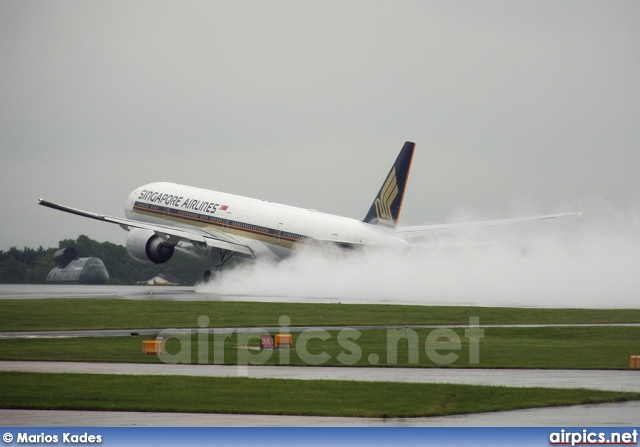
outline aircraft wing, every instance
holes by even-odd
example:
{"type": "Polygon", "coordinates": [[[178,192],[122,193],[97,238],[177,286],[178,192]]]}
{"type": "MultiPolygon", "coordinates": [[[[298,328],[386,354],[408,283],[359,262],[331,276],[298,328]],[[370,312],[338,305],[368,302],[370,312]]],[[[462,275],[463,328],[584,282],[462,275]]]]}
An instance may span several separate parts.
{"type": "Polygon", "coordinates": [[[237,240],[228,234],[209,229],[205,230],[199,230],[192,228],[181,228],[177,226],[154,224],[108,216],[76,209],[54,203],[43,199],[39,199],[39,204],[50,208],[101,221],[117,224],[128,231],[132,228],[139,228],[154,231],[158,236],[167,241],[175,242],[184,241],[190,242],[197,248],[203,248],[212,247],[236,252],[249,257],[253,257],[255,252],[250,246],[237,240]]]}
{"type": "Polygon", "coordinates": [[[560,213],[555,214],[505,219],[485,221],[469,222],[444,224],[396,227],[396,235],[406,240],[418,238],[434,233],[445,232],[462,228],[478,227],[502,225],[518,223],[532,221],[550,219],[570,216],[579,215],[582,213],[560,213]]]}

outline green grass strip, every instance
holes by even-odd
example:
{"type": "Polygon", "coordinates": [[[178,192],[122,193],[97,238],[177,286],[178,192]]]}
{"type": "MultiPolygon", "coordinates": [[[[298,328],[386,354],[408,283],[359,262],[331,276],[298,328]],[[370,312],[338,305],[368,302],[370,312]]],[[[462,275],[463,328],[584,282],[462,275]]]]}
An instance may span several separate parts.
{"type": "Polygon", "coordinates": [[[87,374],[59,374],[4,372],[0,374],[0,408],[20,409],[99,410],[258,414],[366,417],[407,417],[436,416],[542,407],[640,400],[640,393],[629,393],[573,389],[518,388],[437,384],[380,383],[265,379],[157,376],[142,377],[138,376],[87,374]]]}
{"type": "MultiPolygon", "coordinates": [[[[350,332],[352,344],[340,344],[338,332],[330,331],[327,339],[320,339],[321,332],[307,332],[311,337],[303,348],[299,333],[294,333],[294,348],[290,351],[262,351],[245,348],[259,346],[259,334],[245,334],[220,337],[211,335],[201,341],[207,344],[201,352],[199,334],[193,334],[188,340],[190,344],[170,338],[165,347],[171,356],[163,358],[166,363],[210,363],[237,364],[239,355],[242,363],[276,365],[309,365],[308,358],[303,355],[305,350],[315,359],[324,354],[329,358],[320,365],[327,366],[372,366],[371,355],[378,359],[376,366],[482,368],[543,368],[566,369],[628,369],[629,355],[640,355],[640,327],[537,327],[533,328],[485,328],[483,337],[479,339],[479,363],[470,363],[470,344],[463,328],[447,333],[454,334],[459,338],[459,344],[449,342],[446,338],[430,342],[426,339],[433,332],[428,329],[415,330],[416,343],[411,356],[406,337],[400,339],[391,346],[397,348],[396,356],[388,349],[389,338],[396,334],[404,337],[405,330],[361,330],[358,339],[355,332],[350,332]],[[455,360],[449,364],[437,363],[439,356],[445,356],[455,354],[455,360]],[[436,356],[427,354],[427,348],[436,350],[436,356]],[[184,355],[178,355],[184,346],[184,355]]],[[[151,337],[134,336],[130,337],[103,337],[0,340],[0,360],[42,360],[104,362],[160,363],[161,359],[154,355],[142,355],[142,341],[151,337]]]]}
{"type": "Polygon", "coordinates": [[[198,327],[198,317],[203,315],[209,317],[209,327],[278,327],[280,316],[288,315],[293,326],[338,325],[407,325],[430,324],[468,324],[470,317],[479,317],[481,324],[501,323],[522,324],[548,323],[559,324],[592,323],[640,323],[640,309],[548,309],[526,308],[470,307],[332,304],[294,303],[266,303],[211,301],[186,302],[182,301],[146,301],[111,299],[68,299],[0,300],[0,330],[5,331],[143,328],[172,328],[198,327]]]}

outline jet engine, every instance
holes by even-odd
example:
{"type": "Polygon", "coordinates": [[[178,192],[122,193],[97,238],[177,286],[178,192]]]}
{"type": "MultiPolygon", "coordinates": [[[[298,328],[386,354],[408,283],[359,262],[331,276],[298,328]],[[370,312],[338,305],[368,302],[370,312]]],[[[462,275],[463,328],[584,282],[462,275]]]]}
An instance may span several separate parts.
{"type": "Polygon", "coordinates": [[[126,240],[126,247],[128,252],[133,258],[142,263],[151,264],[159,264],[167,262],[172,256],[174,252],[175,246],[167,242],[155,234],[152,230],[136,229],[131,229],[126,240]]]}
{"type": "Polygon", "coordinates": [[[76,249],[72,247],[68,247],[59,250],[54,253],[53,258],[57,266],[63,268],[70,264],[70,263],[78,258],[76,249]]]}

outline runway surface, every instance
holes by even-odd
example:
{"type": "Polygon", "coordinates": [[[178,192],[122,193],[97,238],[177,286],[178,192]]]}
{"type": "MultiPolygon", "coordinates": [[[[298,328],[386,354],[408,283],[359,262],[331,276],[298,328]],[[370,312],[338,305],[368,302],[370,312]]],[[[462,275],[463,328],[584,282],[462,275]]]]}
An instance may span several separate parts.
{"type": "Polygon", "coordinates": [[[202,300],[211,300],[216,298],[216,294],[196,294],[195,289],[191,287],[163,286],[127,286],[93,285],[37,284],[24,285],[20,284],[0,284],[0,299],[31,299],[54,298],[111,298],[153,300],[179,300],[183,301],[202,300]]]}
{"type": "Polygon", "coordinates": [[[177,301],[228,301],[251,302],[304,303],[324,303],[367,304],[422,305],[444,305],[448,303],[438,302],[427,302],[420,300],[401,299],[396,296],[389,299],[379,299],[373,298],[361,299],[285,296],[232,295],[202,292],[198,288],[182,286],[155,286],[141,285],[137,286],[87,285],[76,285],[56,284],[38,285],[34,284],[22,285],[0,284],[0,299],[32,299],[55,298],[110,298],[152,301],[156,300],[177,301]]]}
{"type": "Polygon", "coordinates": [[[221,414],[128,412],[23,410],[0,410],[0,426],[163,426],[220,426],[224,427],[243,426],[292,426],[305,427],[326,426],[330,427],[429,426],[469,426],[492,427],[517,426],[551,426],[574,427],[603,426],[637,426],[640,416],[640,401],[622,403],[534,409],[428,418],[361,418],[325,417],[221,414]]]}
{"type": "MultiPolygon", "coordinates": [[[[394,305],[445,306],[453,304],[443,301],[404,298],[399,296],[392,296],[388,298],[376,298],[322,297],[288,296],[254,295],[234,295],[204,292],[199,287],[173,286],[158,286],[140,285],[136,286],[122,285],[68,285],[64,284],[24,285],[0,284],[0,299],[32,299],[55,298],[110,298],[152,301],[156,300],[177,301],[226,301],[249,302],[303,303],[381,304],[394,305]]],[[[458,303],[452,305],[475,305],[471,303],[458,303]]]]}
{"type": "MultiPolygon", "coordinates": [[[[24,285],[0,284],[0,299],[31,299],[54,298],[112,298],[138,300],[202,301],[234,301],[257,302],[284,302],[333,303],[337,302],[336,298],[316,298],[294,297],[266,296],[227,295],[212,293],[198,293],[194,287],[178,286],[149,286],[145,285],[133,286],[49,284],[42,285],[34,284],[24,285]]],[[[399,301],[373,300],[368,303],[389,304],[433,305],[433,303],[429,303],[410,301],[399,301]]],[[[361,300],[342,300],[338,300],[344,303],[362,304],[366,302],[361,300]]]]}

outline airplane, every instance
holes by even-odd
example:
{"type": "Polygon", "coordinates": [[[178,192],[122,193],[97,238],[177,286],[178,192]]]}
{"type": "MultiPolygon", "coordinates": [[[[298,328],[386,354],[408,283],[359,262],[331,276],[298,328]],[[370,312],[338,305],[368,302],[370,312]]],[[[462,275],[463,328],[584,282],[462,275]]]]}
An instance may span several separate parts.
{"type": "MultiPolygon", "coordinates": [[[[468,223],[410,226],[398,226],[402,205],[415,148],[415,143],[406,141],[363,220],[359,220],[252,198],[168,182],[150,183],[134,189],[128,196],[125,207],[126,218],[113,217],[72,208],[41,199],[39,205],[101,221],[120,225],[127,232],[126,249],[133,258],[141,263],[158,264],[169,262],[178,243],[190,243],[199,251],[208,254],[213,261],[214,271],[218,271],[232,258],[262,258],[283,259],[300,246],[330,247],[345,250],[353,250],[363,247],[372,247],[408,251],[412,240],[427,233],[443,231],[464,227],[506,224],[574,215],[580,213],[565,213],[468,223]]],[[[204,281],[211,279],[211,270],[204,273],[204,281]]]]}

